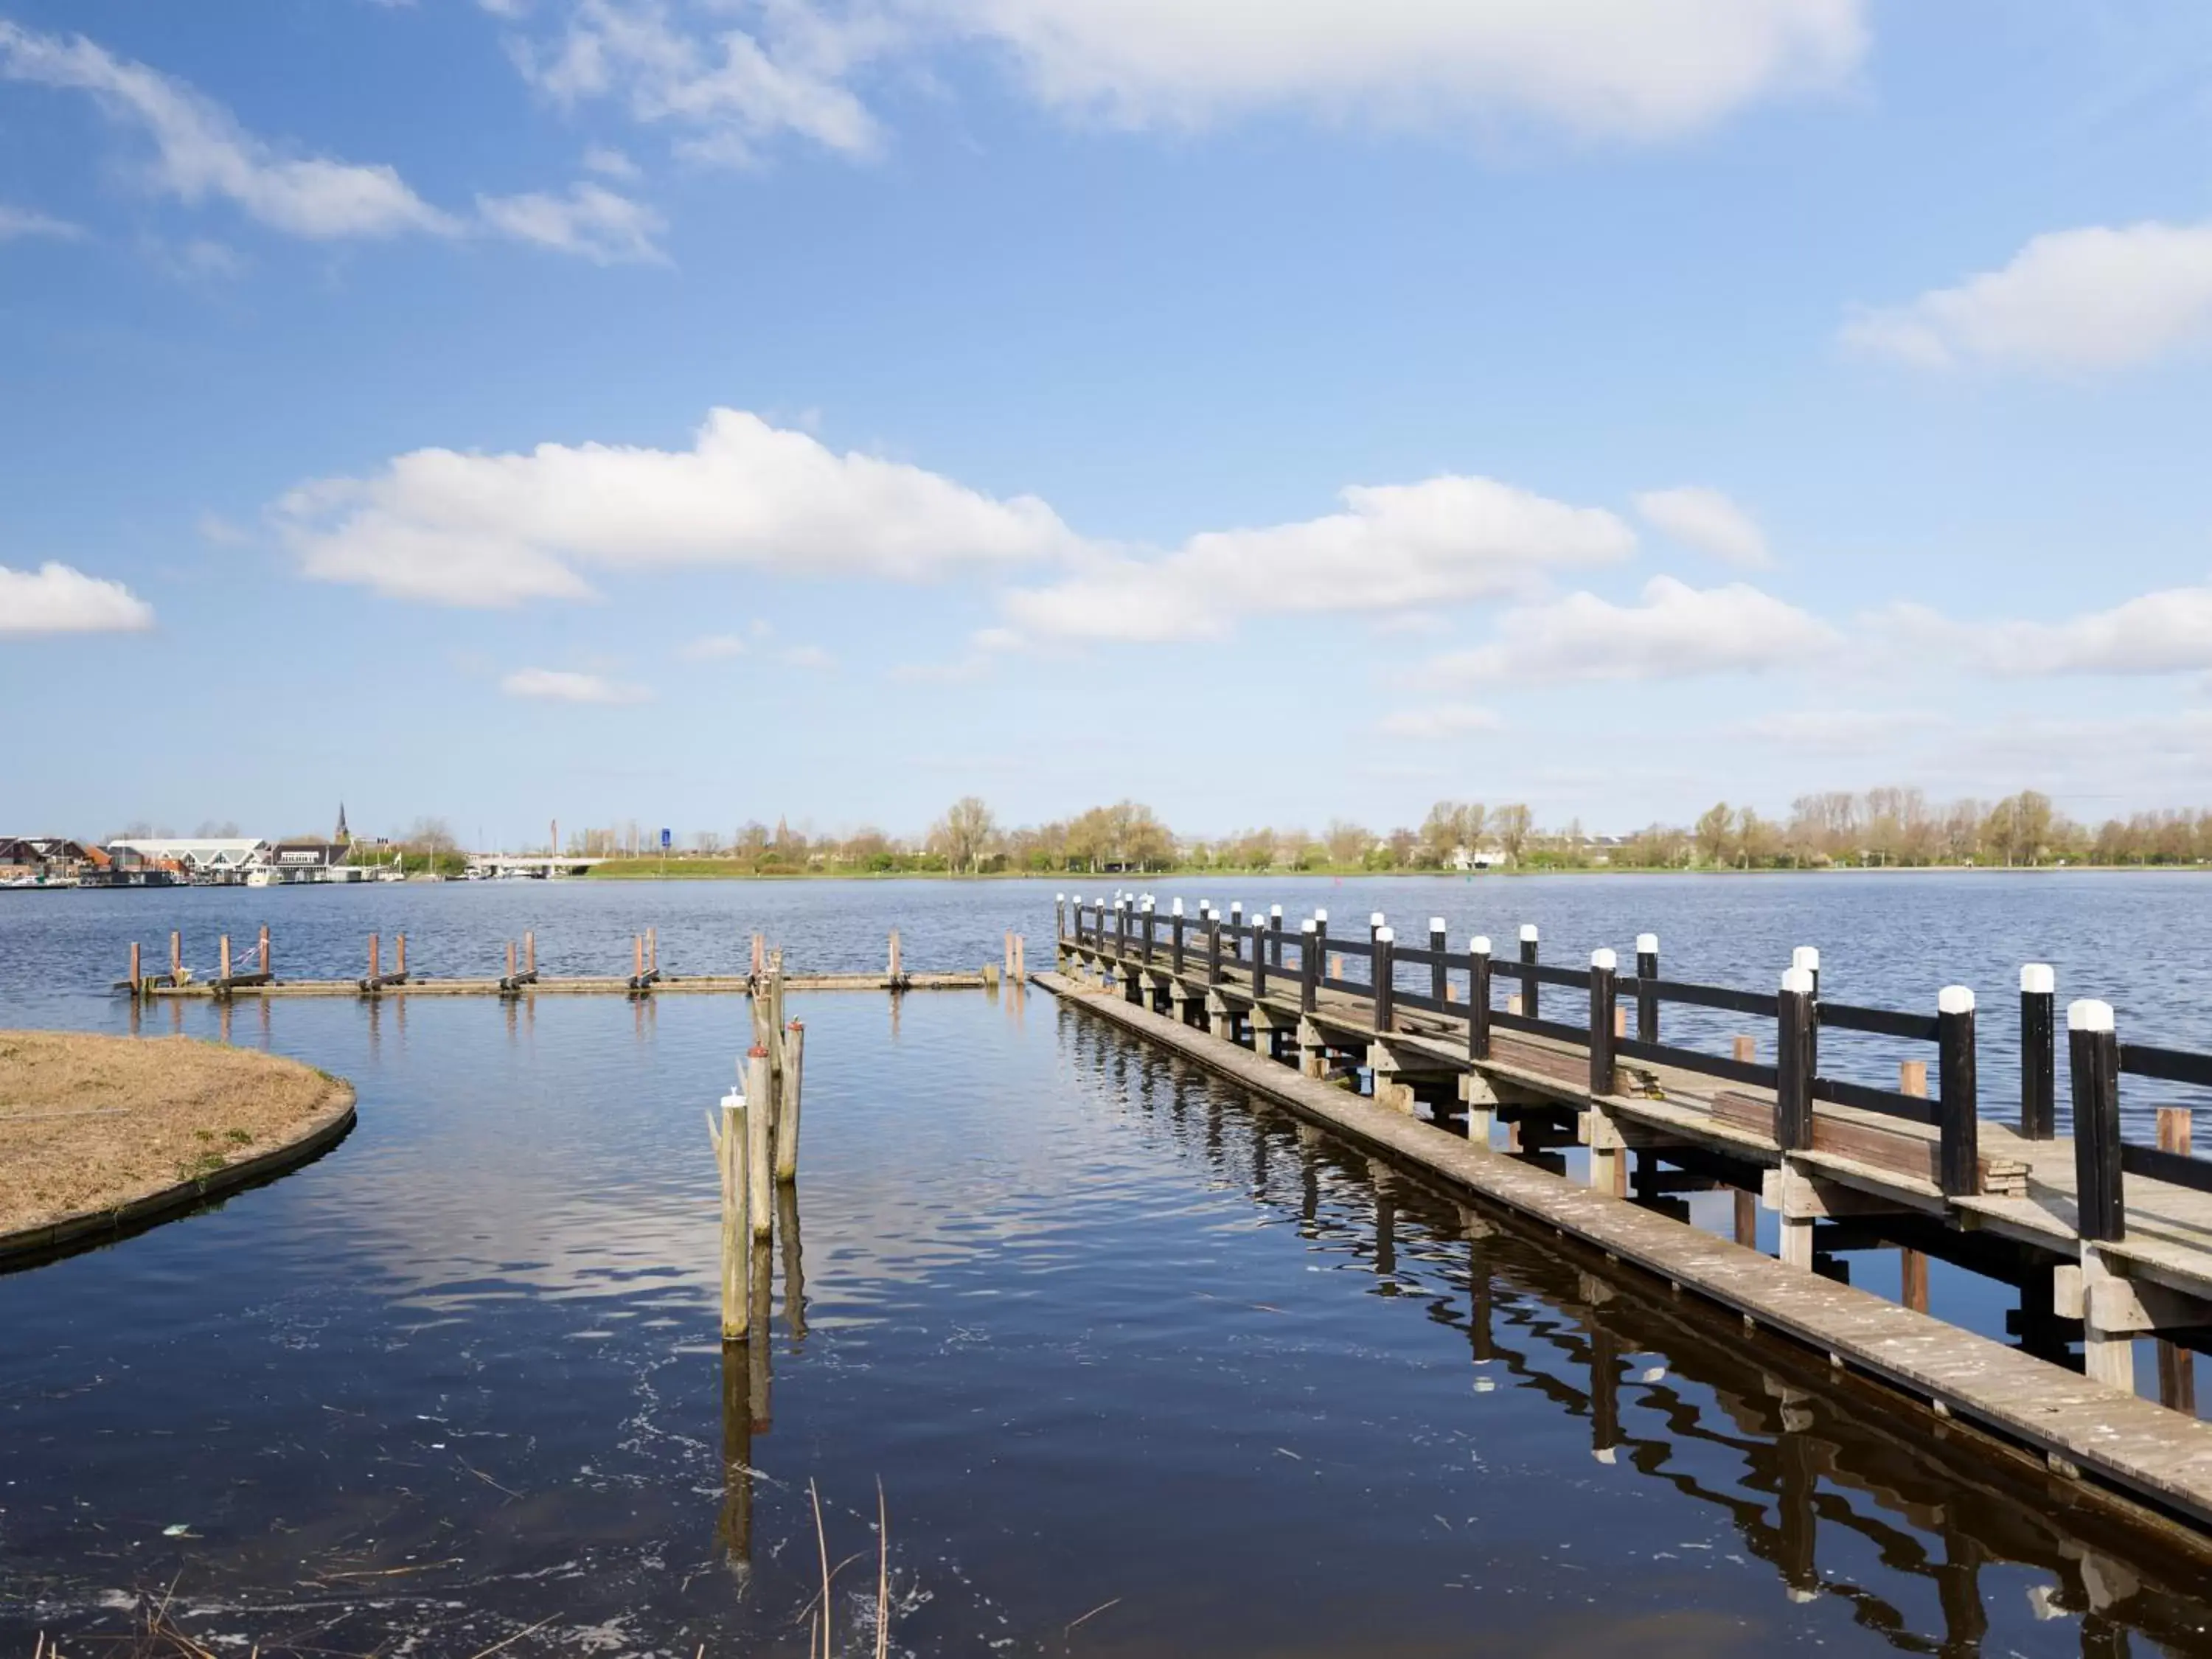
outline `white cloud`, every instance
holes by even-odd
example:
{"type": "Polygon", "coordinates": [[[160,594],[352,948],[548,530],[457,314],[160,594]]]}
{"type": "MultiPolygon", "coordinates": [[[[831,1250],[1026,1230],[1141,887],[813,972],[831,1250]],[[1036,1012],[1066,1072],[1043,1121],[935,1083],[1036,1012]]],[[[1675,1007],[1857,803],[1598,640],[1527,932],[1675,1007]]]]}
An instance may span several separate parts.
{"type": "Polygon", "coordinates": [[[686,660],[699,661],[726,660],[744,654],[748,647],[744,636],[733,633],[705,636],[690,641],[679,648],[678,655],[686,660]]]}
{"type": "Polygon", "coordinates": [[[228,198],[252,217],[281,232],[311,239],[390,236],[409,232],[456,233],[459,225],[419,198],[391,167],[284,156],[240,127],[228,112],[183,83],[141,64],[117,58],[83,36],[67,38],[38,33],[0,19],[0,76],[90,94],[112,117],[142,129],[155,147],[151,177],[155,185],[189,204],[212,196],[228,198]]]}
{"type": "Polygon", "coordinates": [[[890,38],[878,24],[859,17],[836,21],[806,6],[778,4],[763,8],[761,34],[736,27],[695,35],[671,21],[665,8],[650,0],[579,0],[559,40],[544,47],[518,42],[514,57],[526,79],[556,101],[570,105],[599,97],[619,98],[641,123],[664,124],[686,135],[678,149],[697,160],[744,163],[759,143],[789,132],[850,156],[866,155],[878,145],[878,125],[842,77],[890,38]]]}
{"type": "Polygon", "coordinates": [[[1525,120],[1585,137],[1649,141],[1697,130],[1778,90],[1837,84],[1860,62],[1869,38],[1862,0],[914,0],[913,9],[1013,49],[1036,96],[1049,105],[1097,110],[1122,123],[1188,125],[1270,106],[1302,106],[1327,116],[1370,116],[1385,123],[1525,120]]]}
{"type": "Polygon", "coordinates": [[[1031,495],[999,501],[918,467],[854,453],[839,455],[805,434],[775,428],[749,412],[714,410],[687,452],[611,446],[544,444],[526,453],[473,454],[431,448],[398,456],[374,477],[318,480],[292,491],[274,507],[276,523],[310,577],[362,584],[392,596],[455,605],[501,605],[535,598],[585,599],[592,592],[583,570],[743,567],[817,575],[927,580],[963,567],[1001,568],[1072,551],[1077,540],[1047,505],[1031,495]]]}
{"type": "Polygon", "coordinates": [[[1707,487],[1681,486],[1640,493],[1633,498],[1637,510],[1649,525],[1675,541],[1733,564],[1759,568],[1772,563],[1765,534],[1754,520],[1724,493],[1707,487]]]}
{"type": "Polygon", "coordinates": [[[2053,623],[2014,620],[1974,623],[1953,621],[1921,605],[1900,604],[1875,618],[1887,629],[1960,665],[2004,676],[2097,675],[2151,676],[2212,671],[2212,586],[2191,586],[2143,594],[2116,606],[2053,623]]]}
{"type": "Polygon", "coordinates": [[[1553,568],[1607,563],[1627,557],[1636,544],[1632,532],[1610,512],[1569,506],[1487,478],[1444,476],[1409,486],[1352,486],[1340,493],[1348,510],[1308,521],[1197,535],[1172,554],[1149,560],[1103,554],[1069,580],[1048,587],[1017,591],[1006,596],[1006,611],[1019,626],[1040,634],[1131,641],[1218,637],[1240,613],[1386,611],[1526,592],[1553,568]]]}
{"type": "Polygon", "coordinates": [[[836,666],[836,659],[830,653],[818,645],[805,644],[787,647],[780,653],[780,659],[787,665],[817,672],[829,672],[836,666]]]}
{"type": "Polygon", "coordinates": [[[2176,225],[2150,222],[2122,228],[2089,227],[2037,236],[2002,269],[1974,275],[1956,287],[1931,291],[1901,307],[1864,311],[1846,324],[1843,341],[1856,349],[1922,368],[1943,368],[1964,363],[2060,372],[2124,369],[2203,342],[2212,332],[2212,225],[2176,225]]]}
{"type": "Polygon", "coordinates": [[[1885,751],[1911,733],[1926,731],[1941,724],[1936,716],[1925,711],[1903,710],[1869,711],[1818,708],[1779,712],[1739,722],[1729,728],[1730,733],[1802,751],[1838,756],[1885,751]]]}
{"type": "Polygon", "coordinates": [[[653,693],[646,687],[614,682],[598,674],[526,667],[507,675],[501,682],[501,690],[511,696],[583,704],[630,705],[649,701],[653,693]]]}
{"type": "Polygon", "coordinates": [[[602,264],[622,263],[665,263],[656,240],[666,225],[656,210],[597,184],[586,181],[573,185],[565,198],[539,191],[500,198],[477,197],[477,210],[486,224],[508,237],[586,258],[602,264]]]}
{"type": "Polygon", "coordinates": [[[0,242],[14,240],[34,238],[66,240],[81,240],[85,234],[82,227],[34,210],[15,208],[0,203],[0,242]]]}
{"type": "Polygon", "coordinates": [[[635,182],[641,177],[641,171],[625,152],[615,148],[605,146],[591,146],[586,150],[582,163],[587,171],[626,182],[635,182]]]}
{"type": "Polygon", "coordinates": [[[1760,671],[1802,665],[1840,643],[1835,630],[1802,611],[1744,583],[1698,591],[1671,577],[1656,576],[1644,586],[1640,605],[1617,605],[1585,592],[1554,602],[1510,611],[1499,619],[1495,643],[1434,659],[1431,677],[1443,682],[1673,679],[1721,672],[1760,671]]]}
{"type": "Polygon", "coordinates": [[[57,562],[47,562],[35,573],[0,567],[0,637],[69,633],[141,631],[153,627],[153,609],[118,581],[89,576],[57,562]]]}
{"type": "Polygon", "coordinates": [[[1471,704],[1442,704],[1393,712],[1379,722],[1379,729],[1384,735],[1418,739],[1441,739],[1502,729],[1504,721],[1493,710],[1471,704]]]}

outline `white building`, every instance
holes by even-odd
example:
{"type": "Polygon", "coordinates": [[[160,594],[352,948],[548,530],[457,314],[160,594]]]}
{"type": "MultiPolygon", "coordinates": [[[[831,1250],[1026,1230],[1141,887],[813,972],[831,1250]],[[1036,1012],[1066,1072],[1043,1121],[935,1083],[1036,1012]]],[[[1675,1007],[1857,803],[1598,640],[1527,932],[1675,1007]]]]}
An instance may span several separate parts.
{"type": "Polygon", "coordinates": [[[192,872],[243,872],[268,862],[272,845],[264,840],[248,838],[130,838],[111,843],[112,847],[131,852],[149,861],[173,861],[192,872]]]}

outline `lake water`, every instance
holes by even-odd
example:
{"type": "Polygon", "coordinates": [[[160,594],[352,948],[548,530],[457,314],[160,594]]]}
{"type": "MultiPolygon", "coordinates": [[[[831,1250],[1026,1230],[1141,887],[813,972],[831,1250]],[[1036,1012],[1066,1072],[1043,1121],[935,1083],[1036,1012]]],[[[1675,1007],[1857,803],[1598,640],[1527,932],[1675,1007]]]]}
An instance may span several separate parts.
{"type": "MultiPolygon", "coordinates": [[[[2212,1652],[2204,1565],[2073,1504],[2068,1488],[1688,1305],[1432,1196],[1042,995],[797,996],[808,1030],[806,1148],[764,1329],[742,1351],[715,1341],[716,1185],[701,1112],[728,1084],[747,1030],[738,999],[240,1002],[228,1032],[355,1079],[360,1126],[314,1165],[179,1223],[0,1280],[0,1652],[125,1632],[144,1595],[210,1648],[468,1655],[528,1630],[507,1652],[800,1654],[820,1584],[810,1482],[826,1517],[838,1651],[872,1653],[878,1483],[888,1509],[895,1651],[938,1653],[1705,1655],[1809,1650],[2008,1654],[2212,1652]]],[[[2200,952],[2212,890],[2185,875],[1179,883],[1158,891],[1451,924],[1455,937],[1537,921],[1558,960],[1659,931],[1670,975],[1765,988],[1796,943],[1820,944],[1830,994],[1920,1007],[1951,980],[1984,992],[1986,1110],[2004,1115],[2006,1016],[2021,960],[2057,963],[2062,995],[2105,994],[2156,1041],[2212,1048],[2200,952]]],[[[0,1023],[128,1030],[127,1006],[104,994],[136,937],[160,956],[176,926],[196,967],[268,921],[286,975],[358,973],[366,933],[406,932],[418,971],[482,975],[530,927],[547,973],[622,971],[632,932],[657,926],[669,972],[741,969],[752,930],[785,944],[794,970],[873,968],[895,925],[915,969],[994,961],[1010,927],[1048,964],[1052,884],[531,884],[0,896],[0,1023]]],[[[2001,1329],[2003,1298],[1937,1266],[1937,1310],[2001,1329]]],[[[220,1010],[182,1002],[153,1009],[145,1028],[220,1036],[220,1010]]]]}

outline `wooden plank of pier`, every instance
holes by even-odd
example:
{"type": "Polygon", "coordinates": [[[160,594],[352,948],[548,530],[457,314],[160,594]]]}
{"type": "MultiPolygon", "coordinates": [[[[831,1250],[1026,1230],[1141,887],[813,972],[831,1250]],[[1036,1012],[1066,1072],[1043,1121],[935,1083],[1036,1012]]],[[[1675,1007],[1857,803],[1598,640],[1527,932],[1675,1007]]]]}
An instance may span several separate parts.
{"type": "MultiPolygon", "coordinates": [[[[515,987],[498,977],[435,979],[417,975],[398,983],[386,975],[376,993],[384,997],[538,995],[632,995],[639,989],[629,976],[541,977],[515,987]]],[[[987,988],[987,974],[977,972],[902,973],[896,980],[882,973],[785,975],[785,988],[794,992],[974,990],[987,988]]],[[[249,983],[241,978],[228,994],[241,997],[361,997],[363,981],[357,980],[299,980],[249,983]]],[[[746,975],[663,975],[650,981],[650,994],[750,994],[755,982],[746,975]]],[[[146,994],[157,998],[209,998],[219,994],[215,982],[190,981],[181,985],[149,984],[146,994]]]]}
{"type": "Polygon", "coordinates": [[[2035,1449],[2060,1468],[2088,1474],[2112,1490],[2212,1528],[2212,1426],[1885,1299],[1784,1263],[1503,1155],[1170,1018],[1052,973],[1035,975],[1039,985],[1070,1003],[1232,1079],[1256,1094],[1451,1188],[1499,1204],[1784,1334],[2013,1442],[2035,1449]]]}

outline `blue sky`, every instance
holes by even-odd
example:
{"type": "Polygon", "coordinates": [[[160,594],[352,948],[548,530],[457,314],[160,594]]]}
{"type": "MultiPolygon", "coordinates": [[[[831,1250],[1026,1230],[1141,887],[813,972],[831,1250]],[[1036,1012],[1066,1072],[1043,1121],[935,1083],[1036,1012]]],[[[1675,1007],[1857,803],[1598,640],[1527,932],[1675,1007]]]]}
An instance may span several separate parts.
{"type": "Polygon", "coordinates": [[[1987,0],[292,0],[221,7],[0,2],[0,684],[14,716],[0,769],[0,830],[106,832],[129,820],[315,826],[341,796],[368,830],[434,814],[494,842],[617,818],[729,831],[749,817],[912,832],[968,792],[1025,822],[1134,795],[1183,830],[1416,820],[1437,797],[1529,801],[1542,821],[1620,830],[1729,799],[1780,811],[1802,791],[1905,781],[1947,796],[2044,787],[2078,817],[2212,800],[2212,9],[2193,3],[2033,8],[1987,0]]]}

